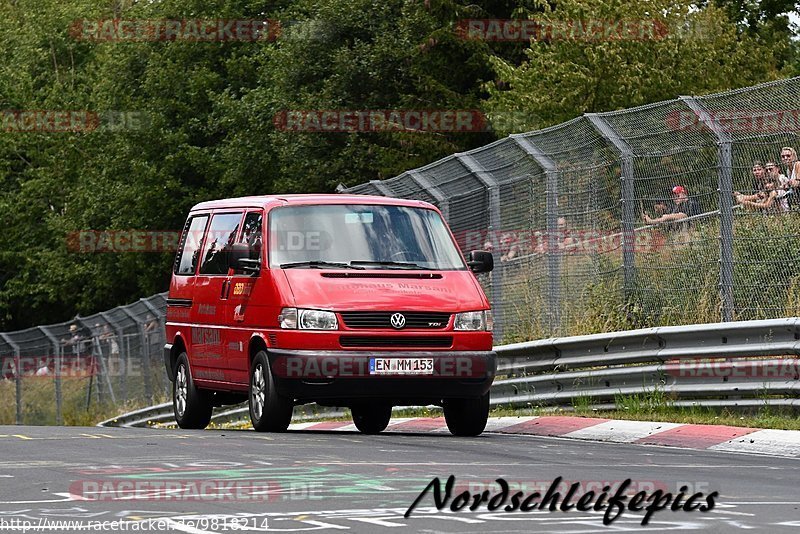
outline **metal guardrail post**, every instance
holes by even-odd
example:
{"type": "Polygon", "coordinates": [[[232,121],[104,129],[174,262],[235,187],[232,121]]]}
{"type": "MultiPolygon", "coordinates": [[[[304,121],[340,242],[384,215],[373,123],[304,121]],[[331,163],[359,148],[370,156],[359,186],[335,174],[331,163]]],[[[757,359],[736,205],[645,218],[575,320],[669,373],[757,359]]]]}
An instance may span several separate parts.
{"type": "Polygon", "coordinates": [[[621,190],[622,218],[621,222],[622,230],[623,256],[624,283],[626,299],[635,283],[635,234],[634,230],[636,215],[633,160],[634,153],[631,147],[602,116],[594,113],[586,113],[585,117],[605,139],[609,141],[620,154],[621,162],[621,190]]]}
{"type": "Polygon", "coordinates": [[[560,331],[561,315],[561,251],[559,245],[558,212],[558,196],[559,174],[556,163],[542,151],[528,138],[521,134],[511,134],[511,138],[519,146],[545,171],[546,183],[546,215],[547,237],[548,279],[548,287],[549,323],[551,335],[555,335],[560,331]]]}
{"type": "Polygon", "coordinates": [[[53,345],[55,361],[54,378],[55,386],[56,408],[56,425],[63,425],[63,406],[62,383],[61,378],[63,361],[62,360],[62,347],[60,342],[44,327],[38,327],[38,329],[50,340],[53,345]]]}
{"type": "Polygon", "coordinates": [[[720,293],[722,304],[722,321],[733,321],[735,306],[733,294],[733,196],[732,171],[732,139],[730,135],[710,114],[703,104],[694,97],[682,96],[678,98],[692,110],[700,121],[710,129],[716,137],[718,146],[718,203],[720,215],[720,293]]]}
{"type": "Polygon", "coordinates": [[[431,196],[435,198],[439,208],[445,220],[449,222],[449,201],[442,191],[437,187],[423,174],[416,170],[412,170],[405,172],[409,177],[423,189],[428,192],[431,196]]]}
{"type": "MultiPolygon", "coordinates": [[[[477,178],[484,186],[488,194],[489,212],[489,230],[499,231],[502,227],[500,209],[500,191],[498,183],[492,174],[482,167],[477,160],[468,154],[458,152],[455,156],[461,164],[477,178]]],[[[502,301],[503,265],[501,261],[491,273],[492,287],[492,298],[496,304],[493,304],[494,326],[494,338],[502,341],[504,324],[504,308],[499,305],[502,301]]]]}
{"type": "Polygon", "coordinates": [[[23,423],[22,418],[22,384],[21,361],[20,347],[5,333],[0,333],[0,337],[11,347],[14,352],[15,370],[15,424],[20,425],[23,423]]]}

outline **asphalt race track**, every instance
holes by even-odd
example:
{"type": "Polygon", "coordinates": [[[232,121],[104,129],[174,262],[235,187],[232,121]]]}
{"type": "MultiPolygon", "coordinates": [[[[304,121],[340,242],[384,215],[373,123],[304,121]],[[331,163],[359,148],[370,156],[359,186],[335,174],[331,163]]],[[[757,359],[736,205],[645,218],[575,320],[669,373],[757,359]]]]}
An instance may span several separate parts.
{"type": "Polygon", "coordinates": [[[355,433],[302,431],[274,434],[224,430],[190,431],[143,429],[0,426],[0,532],[64,532],[109,531],[184,532],[188,533],[267,531],[294,532],[556,532],[560,533],[693,531],[722,532],[745,529],[774,532],[796,530],[800,525],[800,463],[794,459],[634,445],[590,442],[528,436],[485,434],[477,438],[456,438],[449,435],[386,433],[371,437],[355,433]],[[626,511],[609,526],[603,526],[603,511],[488,511],[485,502],[476,510],[436,510],[430,491],[408,519],[403,514],[435,475],[445,479],[451,474],[457,477],[452,497],[463,491],[498,493],[497,478],[506,479],[512,491],[544,491],[559,475],[567,484],[580,483],[581,493],[630,479],[635,490],[678,493],[679,486],[688,485],[690,492],[719,492],[715,507],[707,513],[663,510],[655,513],[646,527],[641,525],[643,512],[626,511]]]}

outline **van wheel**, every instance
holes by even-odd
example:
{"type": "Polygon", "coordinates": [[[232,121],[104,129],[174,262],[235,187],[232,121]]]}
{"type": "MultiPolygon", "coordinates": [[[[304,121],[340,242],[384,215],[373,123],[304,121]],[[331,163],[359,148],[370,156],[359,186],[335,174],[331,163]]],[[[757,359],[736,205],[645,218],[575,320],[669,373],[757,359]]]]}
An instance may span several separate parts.
{"type": "Polygon", "coordinates": [[[376,434],[381,432],[387,427],[391,417],[392,409],[392,405],[378,404],[376,405],[356,405],[351,407],[351,412],[353,421],[358,430],[365,434],[376,434]]]}
{"type": "Polygon", "coordinates": [[[444,401],[443,407],[446,424],[451,433],[456,436],[477,436],[481,434],[485,428],[487,423],[489,410],[489,392],[479,398],[457,399],[451,399],[444,401]]]}
{"type": "Polygon", "coordinates": [[[267,355],[265,351],[258,351],[251,365],[249,395],[248,394],[250,416],[253,428],[260,432],[282,432],[287,430],[291,420],[293,408],[293,403],[288,399],[277,394],[267,355]]]}
{"type": "Polygon", "coordinates": [[[173,408],[176,422],[181,429],[205,429],[210,422],[213,408],[206,394],[195,387],[190,371],[187,354],[183,351],[179,356],[176,363],[176,375],[173,384],[173,408]]]}

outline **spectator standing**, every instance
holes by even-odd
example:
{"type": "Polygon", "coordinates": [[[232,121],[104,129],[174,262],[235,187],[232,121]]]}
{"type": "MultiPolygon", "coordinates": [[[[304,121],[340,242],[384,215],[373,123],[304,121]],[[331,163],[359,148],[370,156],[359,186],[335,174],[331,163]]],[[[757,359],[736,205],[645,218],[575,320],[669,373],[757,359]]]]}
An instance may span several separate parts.
{"type": "Polygon", "coordinates": [[[764,166],[761,161],[755,161],[752,167],[752,171],[753,179],[751,192],[754,194],[765,189],[766,177],[766,171],[764,166]]]}
{"type": "Polygon", "coordinates": [[[794,195],[794,191],[792,187],[789,183],[789,178],[780,172],[780,168],[775,161],[767,161],[765,166],[767,177],[768,179],[775,180],[779,183],[779,187],[777,196],[780,212],[788,212],[790,208],[792,196],[794,195]]]}
{"type": "Polygon", "coordinates": [[[99,337],[101,343],[107,347],[107,352],[110,357],[115,357],[119,356],[119,346],[117,342],[115,334],[111,330],[109,325],[105,324],[99,337]]]}
{"type": "MultiPolygon", "coordinates": [[[[791,147],[783,147],[781,150],[781,161],[785,168],[785,174],[789,186],[794,192],[800,188],[800,161],[798,161],[797,153],[795,149],[791,147]]],[[[793,194],[788,199],[790,208],[794,207],[795,203],[793,194]]]]}
{"type": "Polygon", "coordinates": [[[510,232],[502,235],[500,240],[501,260],[503,262],[511,260],[519,256],[520,254],[519,244],[515,243],[514,235],[510,232]]]}
{"type": "Polygon", "coordinates": [[[65,348],[69,348],[73,356],[77,357],[82,353],[84,338],[79,329],[77,324],[74,323],[69,326],[69,333],[68,337],[62,339],[61,341],[65,348]]]}

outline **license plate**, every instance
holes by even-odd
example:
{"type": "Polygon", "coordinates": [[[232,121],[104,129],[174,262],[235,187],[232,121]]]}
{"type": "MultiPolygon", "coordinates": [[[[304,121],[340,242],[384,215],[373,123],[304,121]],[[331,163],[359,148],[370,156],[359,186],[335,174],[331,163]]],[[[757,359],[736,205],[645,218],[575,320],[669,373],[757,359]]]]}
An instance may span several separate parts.
{"type": "Polygon", "coordinates": [[[433,374],[433,358],[370,358],[369,364],[370,374],[377,375],[385,374],[390,375],[429,375],[433,374]]]}

